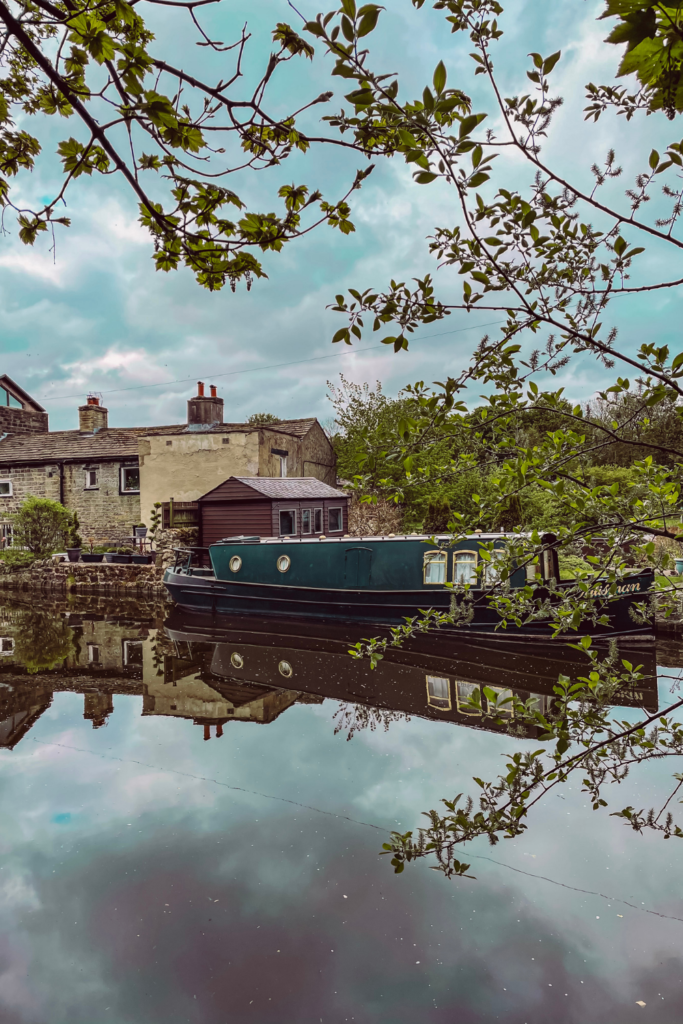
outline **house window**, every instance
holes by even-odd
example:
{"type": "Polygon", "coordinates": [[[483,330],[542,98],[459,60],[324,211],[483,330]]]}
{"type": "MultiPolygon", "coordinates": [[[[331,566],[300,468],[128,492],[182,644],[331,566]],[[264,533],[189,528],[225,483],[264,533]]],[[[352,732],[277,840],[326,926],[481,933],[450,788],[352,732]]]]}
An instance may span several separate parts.
{"type": "Polygon", "coordinates": [[[143,642],[140,640],[123,640],[123,661],[125,666],[130,667],[141,667],[143,663],[143,642]]]}
{"type": "Polygon", "coordinates": [[[14,638],[10,637],[0,637],[0,656],[8,656],[14,654],[14,644],[15,646],[14,638]]]}
{"type": "Polygon", "coordinates": [[[85,489],[98,489],[98,471],[93,469],[85,470],[85,489]]]}
{"type": "Polygon", "coordinates": [[[11,480],[0,480],[0,497],[8,497],[13,495],[12,481],[11,480]]]}
{"type": "Polygon", "coordinates": [[[322,533],[323,529],[323,508],[315,508],[313,511],[313,532],[317,534],[322,533]]]}
{"type": "Polygon", "coordinates": [[[446,581],[446,551],[431,551],[424,554],[423,571],[423,579],[425,584],[444,584],[446,581]]]}
{"type": "Polygon", "coordinates": [[[13,527],[11,523],[0,523],[0,550],[11,547],[13,542],[13,527]]]}
{"type": "Polygon", "coordinates": [[[472,551],[456,551],[454,555],[454,563],[453,582],[457,584],[465,584],[476,585],[476,579],[477,553],[472,551]]]}
{"type": "Polygon", "coordinates": [[[279,534],[282,536],[288,536],[296,534],[296,510],[280,510],[279,515],[279,534]]]}
{"type": "Polygon", "coordinates": [[[140,489],[140,476],[139,467],[135,466],[121,467],[120,474],[120,489],[121,493],[139,493],[140,489]]]}
{"type": "Polygon", "coordinates": [[[343,511],[341,507],[337,508],[329,508],[328,513],[328,528],[330,533],[335,532],[343,532],[343,511]]]}
{"type": "Polygon", "coordinates": [[[310,534],[312,531],[311,509],[305,509],[301,511],[301,534],[310,534]]]}
{"type": "Polygon", "coordinates": [[[93,644],[87,644],[88,654],[88,660],[90,664],[101,664],[100,651],[100,646],[93,644]]]}
{"type": "Polygon", "coordinates": [[[275,456],[279,459],[279,476],[283,478],[287,476],[287,463],[288,451],[280,449],[271,448],[271,454],[275,456]]]}
{"type": "Polygon", "coordinates": [[[481,703],[481,694],[479,684],[458,680],[455,684],[457,709],[462,715],[478,716],[482,716],[481,703]],[[474,702],[474,706],[470,703],[474,702]]]}
{"type": "Polygon", "coordinates": [[[446,711],[451,709],[450,684],[448,678],[428,675],[426,678],[427,685],[428,705],[437,709],[446,711]]]}
{"type": "Polygon", "coordinates": [[[166,440],[166,446],[172,446],[172,440],[166,440]]]}

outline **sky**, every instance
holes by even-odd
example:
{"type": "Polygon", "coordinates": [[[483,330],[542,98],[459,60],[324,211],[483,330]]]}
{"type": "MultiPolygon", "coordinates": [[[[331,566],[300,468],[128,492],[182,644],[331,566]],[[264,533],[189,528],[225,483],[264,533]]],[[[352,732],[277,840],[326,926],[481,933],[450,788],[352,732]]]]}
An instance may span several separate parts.
{"type": "MultiPolygon", "coordinates": [[[[497,331],[497,314],[459,312],[418,332],[408,351],[396,355],[371,332],[351,349],[331,345],[332,335],[345,321],[326,308],[340,292],[435,274],[438,297],[454,301],[458,274],[436,266],[426,241],[436,226],[457,222],[452,195],[441,185],[417,186],[402,161],[381,161],[353,202],[354,234],[346,237],[324,226],[263,260],[269,278],[235,291],[207,292],[184,270],[165,275],[154,271],[150,239],[137,221],[137,203],[117,177],[80,178],[69,194],[70,229],[58,229],[56,251],[45,235],[31,249],[21,244],[11,215],[0,239],[0,330],[3,369],[48,409],[52,430],[77,427],[77,407],[90,391],[102,393],[112,426],[181,423],[198,378],[218,386],[228,421],[240,421],[255,412],[269,411],[283,418],[318,416],[324,423],[333,415],[325,384],[342,374],[357,383],[382,381],[388,395],[417,380],[439,381],[462,370],[481,335],[497,331]]],[[[544,155],[569,178],[588,184],[591,164],[614,145],[625,172],[611,193],[618,201],[653,145],[661,152],[677,133],[662,115],[630,124],[609,115],[594,126],[583,121],[585,81],[611,81],[620,53],[602,45],[606,22],[596,23],[601,3],[566,0],[550,5],[534,0],[513,0],[501,20],[505,35],[495,59],[505,95],[525,90],[526,54],[535,49],[547,55],[561,48],[564,55],[554,74],[556,88],[565,98],[544,155]]],[[[472,78],[468,40],[451,36],[441,14],[426,7],[417,13],[408,0],[390,0],[370,41],[375,67],[401,73],[401,96],[418,97],[442,58],[451,84],[472,94],[475,109],[492,109],[482,78],[472,78]]],[[[325,146],[264,174],[230,178],[229,183],[254,209],[277,209],[276,189],[293,181],[320,188],[328,199],[340,198],[363,159],[325,146]]],[[[202,23],[216,39],[236,40],[247,9],[250,38],[245,65],[245,90],[268,58],[271,28],[279,21],[300,24],[286,0],[261,0],[248,6],[227,0],[201,11],[202,23]]],[[[675,343],[681,316],[680,297],[658,293],[655,299],[639,300],[611,311],[625,349],[632,350],[644,340],[675,343]]],[[[215,56],[191,43],[184,14],[147,6],[145,13],[156,34],[153,52],[206,76],[224,73],[232,55],[215,56]]],[[[327,112],[333,111],[342,91],[339,78],[330,78],[331,63],[318,51],[313,61],[293,60],[274,83],[269,108],[281,113],[331,87],[337,93],[327,112]]],[[[59,188],[58,141],[70,136],[84,137],[79,123],[49,120],[38,126],[33,118],[32,130],[40,132],[44,150],[32,175],[15,180],[14,201],[37,200],[59,188]]],[[[572,399],[584,401],[611,380],[590,359],[574,361],[555,381],[572,399]]],[[[532,177],[521,161],[507,158],[497,181],[524,187],[532,177]]],[[[653,250],[640,257],[643,279],[654,280],[667,271],[666,253],[653,250]]],[[[308,0],[298,6],[308,18],[318,11],[308,0]]],[[[306,126],[319,131],[320,106],[306,126]]]]}

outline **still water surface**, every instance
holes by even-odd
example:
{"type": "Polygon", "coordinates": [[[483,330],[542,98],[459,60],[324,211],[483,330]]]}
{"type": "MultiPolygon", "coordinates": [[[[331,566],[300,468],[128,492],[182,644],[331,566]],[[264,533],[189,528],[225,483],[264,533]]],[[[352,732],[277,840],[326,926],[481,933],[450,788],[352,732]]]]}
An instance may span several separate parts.
{"type": "MultiPolygon", "coordinates": [[[[213,642],[164,609],[81,598],[78,604],[38,605],[27,597],[0,607],[0,1020],[5,1024],[282,1024],[507,1022],[521,1024],[652,1021],[670,1024],[683,1019],[683,889],[679,841],[637,835],[607,813],[593,813],[575,783],[539,807],[525,836],[496,846],[474,843],[466,857],[477,880],[447,881],[424,862],[397,876],[379,852],[389,830],[415,828],[421,813],[460,791],[473,792],[472,774],[491,778],[527,739],[484,730],[457,712],[457,677],[464,672],[429,660],[385,669],[372,680],[343,658],[343,648],[287,653],[289,640],[213,642]],[[449,708],[429,705],[428,675],[447,680],[449,708]]],[[[612,809],[663,803],[674,764],[660,762],[641,770],[608,795],[612,809]]],[[[659,706],[669,703],[679,669],[662,670],[659,706]]],[[[502,686],[525,683],[518,657],[516,678],[490,666],[502,686]]],[[[675,643],[659,653],[665,665],[683,664],[675,643]]]]}

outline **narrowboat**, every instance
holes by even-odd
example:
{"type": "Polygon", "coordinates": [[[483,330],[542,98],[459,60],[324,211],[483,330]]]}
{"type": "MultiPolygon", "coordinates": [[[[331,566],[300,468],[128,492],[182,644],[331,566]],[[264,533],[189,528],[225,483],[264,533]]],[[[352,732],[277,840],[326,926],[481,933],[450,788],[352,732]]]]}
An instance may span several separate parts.
{"type": "MultiPolygon", "coordinates": [[[[549,708],[560,673],[574,680],[590,671],[590,661],[585,652],[551,643],[528,644],[524,638],[500,640],[494,635],[485,645],[472,638],[451,635],[427,646],[416,638],[397,648],[391,648],[373,671],[367,659],[350,659],[343,634],[331,628],[325,637],[312,637],[304,624],[295,620],[224,618],[218,621],[211,614],[174,609],[164,623],[165,632],[180,654],[192,660],[203,655],[213,686],[218,689],[217,679],[269,687],[284,687],[311,695],[464,724],[480,725],[481,715],[467,706],[474,690],[488,687],[506,696],[513,692],[524,700],[535,696],[539,710],[549,708]]],[[[641,666],[642,680],[636,689],[625,689],[614,697],[614,705],[639,707],[651,713],[657,710],[657,678],[654,646],[646,645],[634,656],[631,646],[625,654],[633,663],[641,666]]]]}
{"type": "MultiPolygon", "coordinates": [[[[493,554],[504,547],[507,535],[481,533],[452,542],[451,537],[399,536],[293,538],[231,537],[205,548],[177,549],[175,564],[166,571],[163,581],[175,603],[184,608],[208,609],[215,614],[236,614],[294,617],[306,621],[331,620],[389,626],[398,625],[428,609],[448,613],[457,597],[449,584],[470,583],[472,587],[471,619],[456,626],[443,628],[473,633],[522,634],[549,638],[553,632],[549,621],[538,620],[517,628],[509,624],[503,633],[499,616],[488,602],[485,589],[495,580],[496,560],[487,561],[484,576],[475,574],[483,544],[493,543],[493,554]],[[202,565],[208,556],[210,567],[202,565]]],[[[630,613],[633,602],[643,599],[652,585],[653,573],[648,571],[625,577],[611,594],[607,585],[596,587],[594,596],[610,619],[607,626],[585,622],[577,631],[591,636],[652,635],[652,625],[639,623],[630,613]]],[[[527,583],[525,568],[518,568],[508,581],[511,588],[523,587],[527,583]]],[[[545,578],[557,574],[557,569],[544,564],[545,578]]],[[[540,586],[536,594],[547,597],[548,590],[540,586]]]]}

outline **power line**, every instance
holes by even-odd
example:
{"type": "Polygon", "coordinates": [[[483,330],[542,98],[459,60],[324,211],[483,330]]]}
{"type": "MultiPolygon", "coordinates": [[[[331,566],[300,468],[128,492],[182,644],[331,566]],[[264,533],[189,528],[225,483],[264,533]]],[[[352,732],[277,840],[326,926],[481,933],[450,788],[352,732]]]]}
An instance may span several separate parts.
{"type": "MultiPolygon", "coordinates": [[[[383,343],[359,349],[345,349],[339,352],[334,352],[327,355],[269,365],[219,373],[204,372],[195,374],[190,377],[182,378],[154,384],[139,385],[126,388],[114,389],[101,392],[102,395],[114,394],[146,389],[169,386],[176,383],[183,383],[194,380],[201,376],[211,379],[216,379],[248,373],[269,370],[335,358],[348,354],[358,354],[386,347],[383,343]]],[[[487,327],[505,322],[501,320],[480,325],[452,330],[422,337],[412,338],[413,341],[424,340],[487,327]]],[[[40,396],[42,401],[53,401],[82,397],[82,392],[73,394],[57,396],[40,396]]]]}

